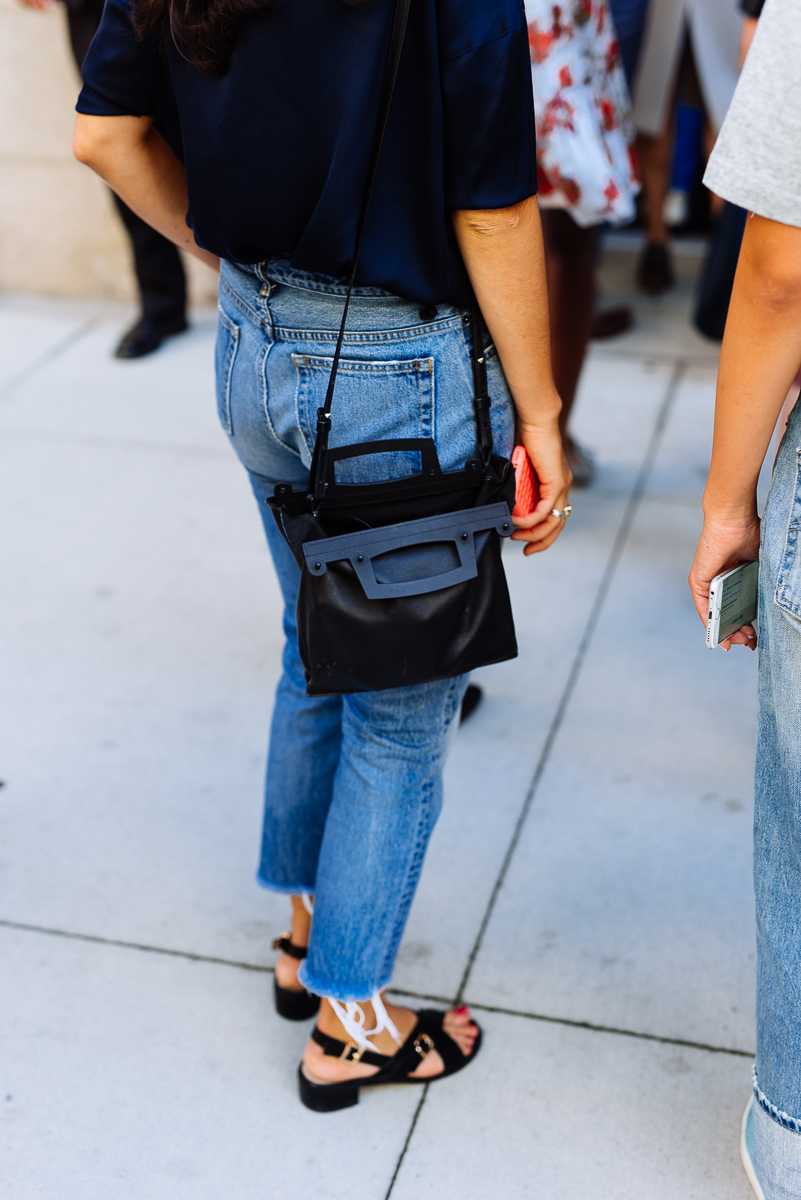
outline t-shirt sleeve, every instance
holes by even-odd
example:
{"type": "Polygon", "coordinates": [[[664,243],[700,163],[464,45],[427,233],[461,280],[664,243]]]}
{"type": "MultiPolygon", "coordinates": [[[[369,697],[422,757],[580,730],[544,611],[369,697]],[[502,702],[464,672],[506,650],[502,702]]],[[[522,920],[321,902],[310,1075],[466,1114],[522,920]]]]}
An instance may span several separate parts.
{"type": "Polygon", "coordinates": [[[708,164],[703,181],[714,193],[750,211],[785,224],[801,227],[801,0],[767,0],[730,107],[708,164]]]}
{"type": "Polygon", "coordinates": [[[136,116],[155,115],[156,109],[146,70],[146,58],[151,50],[149,42],[140,42],[132,26],[129,0],[106,0],[102,20],[82,67],[84,83],[76,105],[77,111],[89,115],[136,116]]]}
{"type": "Polygon", "coordinates": [[[528,38],[523,5],[502,0],[495,6],[482,7],[483,11],[492,13],[496,24],[489,39],[456,48],[441,60],[441,74],[444,114],[446,204],[452,209],[485,209],[509,206],[536,193],[537,183],[535,123],[528,38]]]}

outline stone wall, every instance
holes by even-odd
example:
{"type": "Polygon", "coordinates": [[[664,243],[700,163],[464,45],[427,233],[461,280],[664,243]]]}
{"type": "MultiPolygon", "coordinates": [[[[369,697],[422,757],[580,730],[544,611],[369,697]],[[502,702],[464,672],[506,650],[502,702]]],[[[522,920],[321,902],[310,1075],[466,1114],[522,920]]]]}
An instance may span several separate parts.
{"type": "MultiPolygon", "coordinates": [[[[129,300],[135,293],[127,243],[105,186],[86,168],[74,161],[71,152],[73,110],[80,83],[69,51],[65,12],[60,4],[51,12],[30,11],[11,0],[0,0],[0,291],[129,300]]],[[[201,264],[192,261],[190,269],[192,299],[196,302],[211,303],[214,296],[214,276],[201,264]]]]}

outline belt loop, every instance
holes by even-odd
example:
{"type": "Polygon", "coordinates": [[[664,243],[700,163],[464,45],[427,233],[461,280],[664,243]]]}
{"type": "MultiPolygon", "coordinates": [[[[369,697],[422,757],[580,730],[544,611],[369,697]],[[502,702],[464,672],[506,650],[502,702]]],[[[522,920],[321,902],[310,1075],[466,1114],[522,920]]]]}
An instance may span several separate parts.
{"type": "Polygon", "coordinates": [[[269,300],[272,290],[273,284],[270,278],[266,275],[265,270],[268,264],[267,261],[256,263],[255,270],[256,276],[262,285],[260,291],[260,298],[264,301],[269,300]]]}
{"type": "Polygon", "coordinates": [[[263,261],[255,264],[254,271],[256,278],[260,284],[257,302],[258,313],[261,319],[262,326],[267,336],[272,340],[274,336],[274,323],[269,301],[277,285],[266,273],[269,267],[269,261],[263,261]]]}

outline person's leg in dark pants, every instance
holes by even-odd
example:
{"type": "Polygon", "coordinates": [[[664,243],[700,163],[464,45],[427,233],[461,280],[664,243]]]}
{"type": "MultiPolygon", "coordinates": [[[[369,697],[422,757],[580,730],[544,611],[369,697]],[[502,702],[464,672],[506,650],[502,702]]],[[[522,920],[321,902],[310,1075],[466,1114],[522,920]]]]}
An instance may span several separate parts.
{"type": "Polygon", "coordinates": [[[173,243],[154,230],[138,216],[115,194],[114,198],[117,209],[129,236],[133,251],[134,263],[139,289],[142,312],[140,321],[123,339],[117,352],[118,357],[136,357],[151,351],[141,348],[157,340],[150,348],[155,350],[167,336],[186,330],[186,279],[179,251],[173,243]]]}
{"type": "Polygon", "coordinates": [[[77,67],[80,73],[91,42],[99,26],[103,11],[104,4],[103,0],[65,0],[68,19],[68,28],[72,52],[77,67]]]}
{"type": "MultiPolygon", "coordinates": [[[[139,358],[157,349],[166,337],[183,331],[186,327],[186,279],[179,251],[175,245],[149,226],[114,195],[116,206],[130,239],[141,304],[141,316],[134,326],[125,334],[116,351],[117,358],[139,358]]],[[[79,72],[102,16],[103,0],[67,0],[68,23],[71,46],[79,72]]]]}
{"type": "Polygon", "coordinates": [[[580,227],[566,211],[554,209],[543,209],[541,213],[545,251],[551,324],[551,349],[554,379],[563,404],[560,420],[567,457],[574,475],[574,486],[586,486],[591,480],[593,469],[591,457],[578,446],[568,431],[568,423],[592,329],[596,290],[596,253],[599,226],[580,227]]]}

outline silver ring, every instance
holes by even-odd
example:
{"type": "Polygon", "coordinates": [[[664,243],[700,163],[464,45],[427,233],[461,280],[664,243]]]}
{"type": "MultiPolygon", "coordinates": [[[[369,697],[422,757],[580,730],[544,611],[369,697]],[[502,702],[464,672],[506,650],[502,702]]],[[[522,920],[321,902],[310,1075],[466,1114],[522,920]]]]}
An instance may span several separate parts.
{"type": "Polygon", "coordinates": [[[572,505],[567,504],[563,510],[557,509],[556,508],[552,509],[550,515],[564,520],[568,519],[572,512],[572,505]]]}

